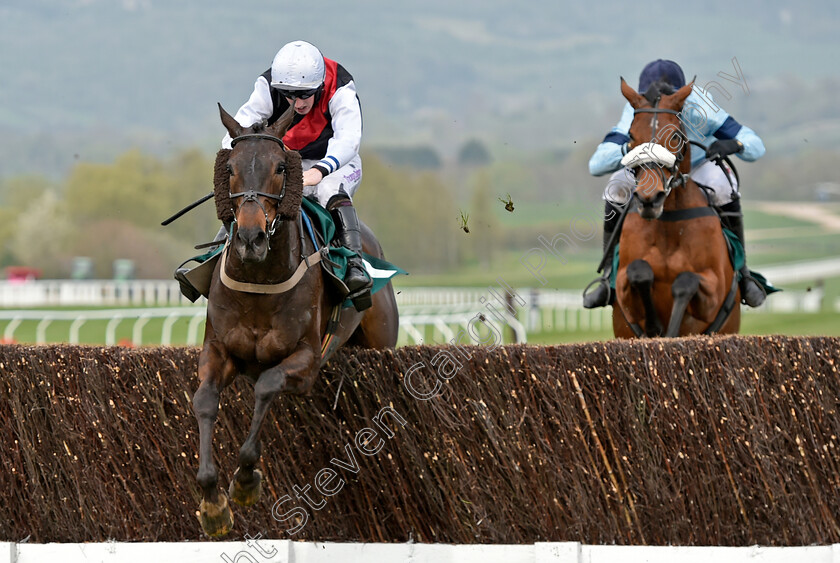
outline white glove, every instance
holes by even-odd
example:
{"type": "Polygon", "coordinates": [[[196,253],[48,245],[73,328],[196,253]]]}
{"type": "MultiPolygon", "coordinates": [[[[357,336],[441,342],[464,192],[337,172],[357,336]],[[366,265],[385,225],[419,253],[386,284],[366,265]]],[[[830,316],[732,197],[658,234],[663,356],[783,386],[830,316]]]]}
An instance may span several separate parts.
{"type": "Polygon", "coordinates": [[[621,165],[632,169],[645,164],[651,163],[669,168],[673,168],[676,158],[668,149],[661,145],[651,142],[638,145],[628,152],[621,160],[621,165]]]}

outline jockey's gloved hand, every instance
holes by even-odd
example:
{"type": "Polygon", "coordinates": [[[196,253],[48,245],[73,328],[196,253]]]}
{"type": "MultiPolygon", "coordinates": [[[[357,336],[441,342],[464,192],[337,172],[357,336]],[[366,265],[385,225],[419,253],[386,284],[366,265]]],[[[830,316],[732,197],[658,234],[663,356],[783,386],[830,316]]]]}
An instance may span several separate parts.
{"type": "Polygon", "coordinates": [[[735,139],[724,139],[720,140],[717,140],[708,147],[706,151],[706,158],[709,160],[715,160],[740,152],[743,148],[743,144],[739,141],[735,139]]]}

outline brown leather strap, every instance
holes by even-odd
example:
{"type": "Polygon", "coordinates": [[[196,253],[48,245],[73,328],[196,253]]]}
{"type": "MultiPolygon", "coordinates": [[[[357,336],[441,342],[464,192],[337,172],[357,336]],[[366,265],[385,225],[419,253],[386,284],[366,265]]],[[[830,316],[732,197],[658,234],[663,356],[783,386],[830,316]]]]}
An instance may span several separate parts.
{"type": "Polygon", "coordinates": [[[226,246],[221,256],[220,273],[220,278],[223,284],[230,289],[241,292],[259,294],[278,294],[283,293],[295,287],[306,272],[309,267],[320,262],[322,257],[321,253],[316,251],[301,262],[296,270],[290,278],[283,282],[275,284],[260,284],[240,282],[229,277],[226,273],[226,257],[229,246],[226,246]]]}

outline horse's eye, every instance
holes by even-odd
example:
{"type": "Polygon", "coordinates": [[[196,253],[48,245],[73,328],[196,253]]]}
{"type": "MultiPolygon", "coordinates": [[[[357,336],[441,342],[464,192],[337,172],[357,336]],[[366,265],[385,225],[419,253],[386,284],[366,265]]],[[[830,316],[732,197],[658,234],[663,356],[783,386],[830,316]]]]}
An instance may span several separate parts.
{"type": "Polygon", "coordinates": [[[227,172],[231,175],[235,174],[234,173],[232,166],[229,164],[227,164],[226,167],[227,172]]]}
{"type": "Polygon", "coordinates": [[[277,164],[275,171],[276,174],[281,174],[285,172],[286,164],[281,162],[277,164]]]}

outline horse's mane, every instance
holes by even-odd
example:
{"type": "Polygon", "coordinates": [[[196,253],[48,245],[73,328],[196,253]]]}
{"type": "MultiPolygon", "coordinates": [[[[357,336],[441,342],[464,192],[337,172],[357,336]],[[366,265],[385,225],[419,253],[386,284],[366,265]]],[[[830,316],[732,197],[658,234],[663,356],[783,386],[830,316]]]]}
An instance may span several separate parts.
{"type": "MultiPolygon", "coordinates": [[[[300,154],[296,151],[286,149],[285,194],[278,207],[278,215],[282,220],[295,219],[300,209],[303,191],[303,172],[300,154]]],[[[226,224],[231,223],[234,218],[233,207],[229,196],[230,192],[230,179],[227,167],[231,149],[221,149],[217,154],[214,167],[214,191],[217,217],[226,224]]],[[[253,125],[243,133],[264,133],[266,129],[266,123],[262,121],[253,125]]]]}
{"type": "Polygon", "coordinates": [[[675,88],[669,83],[663,80],[658,80],[650,85],[646,92],[645,91],[644,96],[651,105],[651,106],[655,106],[658,99],[665,95],[670,95],[675,92],[675,88]]]}

